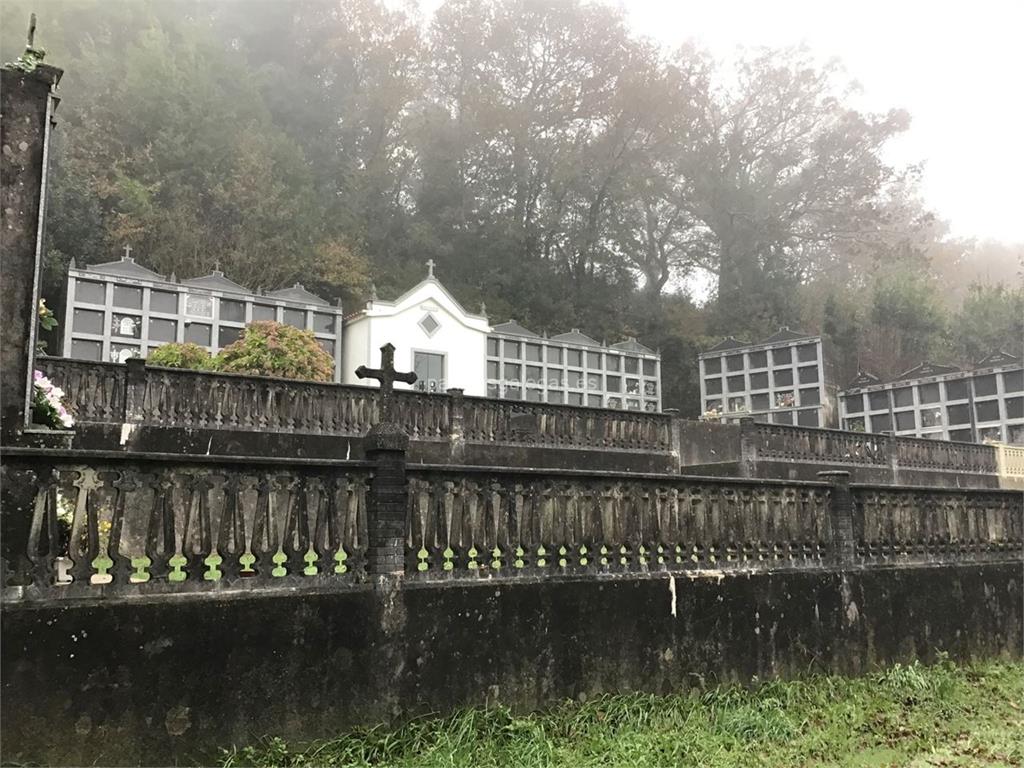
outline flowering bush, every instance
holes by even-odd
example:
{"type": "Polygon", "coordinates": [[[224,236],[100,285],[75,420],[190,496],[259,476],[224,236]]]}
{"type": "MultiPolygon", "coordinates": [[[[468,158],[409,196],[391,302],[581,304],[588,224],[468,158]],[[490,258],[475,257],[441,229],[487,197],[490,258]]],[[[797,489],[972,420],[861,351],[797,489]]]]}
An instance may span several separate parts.
{"type": "Polygon", "coordinates": [[[291,326],[269,321],[257,321],[247,326],[239,339],[221,351],[216,359],[216,368],[221,371],[316,381],[332,381],[335,361],[319,345],[311,331],[301,330],[291,326]]]}
{"type": "Polygon", "coordinates": [[[75,421],[62,402],[64,395],[63,390],[56,386],[41,372],[37,370],[34,373],[32,408],[34,419],[39,423],[55,428],[71,428],[75,421]]]}
{"type": "Polygon", "coordinates": [[[147,365],[197,370],[210,370],[214,368],[214,360],[206,349],[194,343],[171,343],[165,344],[151,351],[147,357],[147,365]]]}

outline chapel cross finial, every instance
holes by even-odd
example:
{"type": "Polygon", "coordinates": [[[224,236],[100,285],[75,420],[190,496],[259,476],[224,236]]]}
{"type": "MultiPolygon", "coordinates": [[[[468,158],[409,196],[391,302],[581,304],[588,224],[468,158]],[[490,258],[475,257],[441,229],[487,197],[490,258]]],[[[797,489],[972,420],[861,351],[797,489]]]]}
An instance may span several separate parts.
{"type": "Polygon", "coordinates": [[[426,263],[428,270],[428,278],[434,278],[434,268],[436,265],[433,259],[428,259],[426,263]]]}
{"type": "Polygon", "coordinates": [[[395,381],[411,384],[416,383],[417,375],[413,372],[396,372],[394,366],[394,347],[391,343],[387,343],[381,347],[381,368],[375,369],[360,365],[355,372],[359,379],[370,378],[380,381],[381,402],[381,420],[385,422],[390,421],[393,413],[392,409],[393,399],[393,385],[395,381]]]}
{"type": "Polygon", "coordinates": [[[131,245],[126,243],[124,247],[124,260],[130,260],[131,256],[130,255],[133,249],[131,245]]]}

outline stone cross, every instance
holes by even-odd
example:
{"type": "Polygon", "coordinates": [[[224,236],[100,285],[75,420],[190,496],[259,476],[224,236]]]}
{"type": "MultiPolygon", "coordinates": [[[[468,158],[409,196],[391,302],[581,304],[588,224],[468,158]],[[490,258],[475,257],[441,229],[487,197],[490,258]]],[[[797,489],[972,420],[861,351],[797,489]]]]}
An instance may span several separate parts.
{"type": "Polygon", "coordinates": [[[416,383],[417,375],[413,372],[397,372],[394,367],[394,347],[391,343],[387,343],[381,347],[381,367],[377,369],[360,366],[354,371],[359,379],[370,378],[380,381],[381,403],[381,420],[385,422],[389,421],[393,414],[393,382],[398,381],[410,384],[416,383]]]}
{"type": "Polygon", "coordinates": [[[130,255],[133,249],[130,244],[125,244],[124,248],[125,260],[130,259],[130,255]]]}
{"type": "Polygon", "coordinates": [[[429,259],[426,263],[428,270],[428,278],[434,278],[434,268],[436,265],[433,259],[429,259]]]}

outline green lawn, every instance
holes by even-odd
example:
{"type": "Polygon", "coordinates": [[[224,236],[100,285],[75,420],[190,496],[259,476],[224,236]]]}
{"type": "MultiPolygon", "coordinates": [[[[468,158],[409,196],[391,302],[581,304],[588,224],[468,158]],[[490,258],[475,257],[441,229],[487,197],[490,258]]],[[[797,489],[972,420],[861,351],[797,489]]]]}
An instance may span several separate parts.
{"type": "Polygon", "coordinates": [[[422,719],[398,728],[362,729],[295,751],[279,739],[269,739],[257,747],[226,752],[223,766],[400,766],[408,768],[526,766],[698,766],[702,768],[768,766],[786,768],[797,766],[1022,766],[1024,756],[1024,664],[992,663],[964,666],[941,663],[935,666],[900,666],[862,678],[812,677],[800,681],[763,683],[752,690],[730,687],[665,697],[641,695],[610,696],[583,703],[566,703],[544,713],[516,716],[501,708],[466,710],[447,718],[422,719]]]}

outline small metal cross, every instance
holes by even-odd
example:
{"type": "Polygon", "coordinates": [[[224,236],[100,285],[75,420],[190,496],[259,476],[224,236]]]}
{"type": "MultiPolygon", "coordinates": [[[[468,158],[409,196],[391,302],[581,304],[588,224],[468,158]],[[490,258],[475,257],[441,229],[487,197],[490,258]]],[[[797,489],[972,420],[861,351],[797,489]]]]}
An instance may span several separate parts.
{"type": "Polygon", "coordinates": [[[133,249],[130,244],[125,244],[124,248],[125,258],[126,260],[130,259],[130,255],[133,249]]]}
{"type": "Polygon", "coordinates": [[[393,385],[395,381],[411,384],[416,383],[417,375],[413,372],[396,372],[394,366],[394,354],[395,348],[391,343],[387,343],[381,347],[381,368],[375,369],[360,365],[355,372],[359,379],[370,378],[380,381],[381,404],[381,420],[386,422],[390,420],[393,414],[393,385]]]}
{"type": "Polygon", "coordinates": [[[436,265],[432,258],[427,260],[426,264],[428,267],[428,278],[434,278],[434,268],[436,265]]]}

